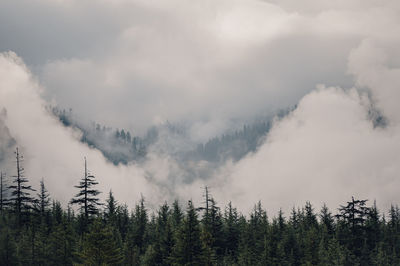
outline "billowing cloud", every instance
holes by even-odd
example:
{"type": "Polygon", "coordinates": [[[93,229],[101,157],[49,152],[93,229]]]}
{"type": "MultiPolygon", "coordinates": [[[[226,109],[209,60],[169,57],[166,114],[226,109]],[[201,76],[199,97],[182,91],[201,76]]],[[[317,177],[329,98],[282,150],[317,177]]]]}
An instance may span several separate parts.
{"type": "Polygon", "coordinates": [[[287,212],[291,207],[301,205],[308,199],[319,207],[323,202],[335,207],[353,196],[378,201],[378,204],[386,209],[393,203],[398,202],[400,198],[397,192],[400,182],[398,175],[400,171],[400,124],[398,119],[399,105],[395,104],[399,90],[399,68],[388,66],[388,55],[382,47],[376,47],[369,41],[363,41],[359,47],[352,52],[349,61],[349,69],[354,75],[358,85],[370,88],[369,93],[352,88],[346,89],[322,86],[302,98],[295,110],[281,121],[277,121],[268,136],[267,140],[259,150],[238,163],[227,168],[224,177],[226,184],[218,194],[227,195],[226,200],[232,198],[243,209],[248,209],[251,203],[261,200],[271,210],[277,211],[281,207],[287,212]],[[385,115],[388,122],[386,126],[375,126],[371,113],[376,108],[385,115]]]}
{"type": "Polygon", "coordinates": [[[244,121],[255,116],[298,103],[297,108],[282,120],[276,121],[264,144],[255,153],[236,163],[231,162],[222,168],[211,171],[215,175],[207,179],[217,199],[223,202],[231,200],[244,211],[260,199],[268,209],[289,208],[310,199],[315,205],[325,201],[331,206],[336,206],[352,195],[376,200],[385,206],[397,200],[400,125],[398,97],[400,53],[399,48],[400,3],[392,0],[377,1],[371,0],[330,1],[310,0],[303,2],[288,0],[259,1],[255,0],[210,0],[194,3],[181,0],[159,1],[155,0],[83,1],[3,1],[0,5],[0,36],[5,36],[0,43],[0,50],[14,50],[26,61],[34,76],[14,53],[0,56],[0,108],[5,107],[7,112],[4,124],[26,154],[26,168],[36,182],[43,176],[48,180],[50,190],[63,200],[69,199],[73,193],[62,188],[74,186],[81,175],[82,157],[86,154],[93,172],[98,174],[104,192],[112,187],[123,202],[133,201],[131,196],[142,192],[154,203],[166,195],[188,198],[199,198],[204,179],[187,184],[181,179],[179,165],[173,159],[153,152],[142,166],[111,166],[97,150],[90,149],[77,141],[79,133],[63,128],[45,110],[46,101],[53,101],[83,116],[112,126],[132,129],[136,132],[163,121],[184,121],[190,124],[191,141],[203,141],[232,127],[235,121],[244,121]],[[384,115],[385,126],[376,126],[372,113],[384,115]],[[171,173],[177,177],[166,188],[171,173]]]}
{"type": "Polygon", "coordinates": [[[141,131],[150,125],[166,121],[188,121],[196,123],[196,132],[204,132],[205,136],[193,136],[198,139],[205,139],[221,133],[231,125],[230,120],[234,119],[240,123],[261,113],[268,113],[279,108],[293,105],[318,83],[351,86],[351,80],[346,72],[347,55],[360,39],[357,25],[348,31],[337,25],[338,20],[343,24],[349,22],[349,16],[361,16],[361,11],[348,15],[340,11],[325,13],[325,9],[316,17],[283,8],[279,4],[253,0],[235,0],[203,1],[197,4],[180,0],[162,1],[61,1],[57,2],[42,0],[33,4],[27,1],[27,19],[14,21],[20,9],[15,1],[5,1],[3,10],[4,30],[10,37],[0,48],[14,50],[31,65],[46,88],[44,95],[47,99],[55,99],[60,105],[88,118],[117,127],[123,127],[141,131]],[[46,40],[44,44],[35,43],[37,39],[46,40]]]}
{"type": "MultiPolygon", "coordinates": [[[[40,98],[41,88],[20,59],[13,52],[0,54],[0,106],[7,111],[7,116],[3,118],[8,134],[14,138],[20,148],[24,157],[23,165],[25,173],[33,187],[38,187],[39,181],[43,178],[48,189],[54,198],[66,204],[76,192],[73,186],[78,184],[84,173],[84,155],[88,160],[89,170],[96,176],[100,184],[99,189],[104,192],[102,198],[111,188],[122,201],[131,205],[139,199],[141,193],[149,196],[149,201],[153,203],[159,194],[154,191],[152,186],[145,180],[143,171],[134,166],[120,166],[116,167],[107,161],[99,151],[90,148],[78,141],[80,132],[76,132],[61,125],[59,121],[46,110],[46,102],[40,98]]],[[[15,165],[8,164],[6,169],[9,176],[16,174],[15,165]]],[[[13,152],[1,156],[13,157],[13,152]]]]}

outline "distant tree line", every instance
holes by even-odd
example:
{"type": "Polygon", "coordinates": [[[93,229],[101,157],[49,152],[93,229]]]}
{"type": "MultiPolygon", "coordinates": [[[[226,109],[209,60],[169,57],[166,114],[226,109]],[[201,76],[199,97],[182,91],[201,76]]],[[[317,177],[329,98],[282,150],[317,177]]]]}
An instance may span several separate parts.
{"type": "MultiPolygon", "coordinates": [[[[73,119],[72,110],[67,111],[51,106],[50,110],[65,126],[78,128],[82,133],[81,141],[100,150],[106,158],[115,164],[123,163],[124,164],[135,161],[140,161],[145,158],[150,146],[157,142],[160,136],[158,127],[151,127],[143,137],[136,136],[126,129],[116,129],[96,123],[89,125],[83,125],[79,122],[73,119]]],[[[251,125],[244,125],[241,129],[212,138],[205,142],[199,144],[188,151],[184,151],[174,156],[179,156],[181,160],[203,160],[215,163],[222,163],[229,159],[237,161],[250,152],[254,152],[266,136],[271,126],[271,118],[252,123],[251,125]]],[[[185,135],[185,129],[167,122],[165,128],[169,133],[181,136],[185,135]]],[[[277,116],[283,116],[288,112],[281,112],[277,116]]]]}
{"type": "Polygon", "coordinates": [[[164,203],[155,211],[151,211],[147,208],[143,197],[131,212],[126,205],[117,202],[111,190],[105,203],[99,202],[96,177],[87,169],[86,161],[81,181],[75,186],[77,193],[65,210],[58,201],[51,199],[42,179],[39,192],[35,192],[31,187],[22,167],[22,157],[16,149],[16,171],[10,182],[6,182],[5,174],[1,173],[0,232],[0,265],[400,265],[400,209],[396,206],[392,206],[386,215],[378,210],[375,203],[371,206],[367,206],[367,200],[352,199],[338,208],[336,215],[325,206],[317,213],[308,201],[304,207],[292,210],[286,217],[281,210],[276,217],[269,218],[259,201],[248,216],[243,215],[230,203],[221,210],[206,186],[204,190],[204,201],[198,208],[189,200],[183,209],[177,201],[170,204],[164,203]],[[79,210],[76,214],[70,205],[76,205],[79,210]]]}

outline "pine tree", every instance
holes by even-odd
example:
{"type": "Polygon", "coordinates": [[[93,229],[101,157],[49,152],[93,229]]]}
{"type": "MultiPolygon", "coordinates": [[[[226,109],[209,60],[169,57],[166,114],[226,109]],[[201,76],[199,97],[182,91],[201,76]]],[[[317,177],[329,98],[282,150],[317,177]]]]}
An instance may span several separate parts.
{"type": "Polygon", "coordinates": [[[81,213],[83,213],[84,217],[84,222],[87,223],[90,217],[94,215],[98,214],[98,208],[101,204],[96,196],[101,193],[93,187],[99,183],[95,181],[95,177],[88,172],[86,158],[83,160],[85,161],[84,170],[84,175],[79,184],[80,185],[74,186],[80,190],[70,202],[70,204],[76,204],[80,206],[81,213]]]}
{"type": "Polygon", "coordinates": [[[2,214],[4,209],[6,206],[7,201],[5,193],[6,192],[6,188],[4,184],[5,173],[4,173],[0,171],[0,214],[2,214]]]}
{"type": "Polygon", "coordinates": [[[317,228],[317,224],[318,226],[316,215],[314,214],[314,210],[310,202],[308,201],[307,200],[304,210],[305,216],[303,221],[304,225],[307,229],[313,228],[317,228]]]}
{"type": "Polygon", "coordinates": [[[50,265],[72,265],[74,257],[76,246],[76,242],[77,236],[75,232],[72,227],[72,223],[68,223],[68,220],[64,220],[56,226],[55,226],[48,239],[49,245],[49,249],[48,253],[49,255],[48,260],[50,265]]]}
{"type": "Polygon", "coordinates": [[[155,253],[155,258],[156,264],[161,265],[166,265],[169,261],[169,257],[171,256],[172,248],[174,244],[173,234],[171,226],[170,212],[169,207],[165,202],[160,208],[156,220],[156,225],[155,244],[153,248],[155,253]]]}
{"type": "Polygon", "coordinates": [[[179,202],[176,200],[175,200],[172,206],[172,224],[175,230],[176,229],[180,226],[180,225],[183,219],[183,213],[180,206],[179,207],[179,202]]]}
{"type": "Polygon", "coordinates": [[[136,206],[133,219],[133,236],[135,243],[140,249],[140,250],[142,254],[145,250],[144,246],[145,242],[146,227],[148,222],[148,218],[147,211],[145,207],[145,201],[143,197],[144,196],[142,196],[138,205],[136,205],[136,206]]]}
{"type": "Polygon", "coordinates": [[[254,207],[253,211],[250,215],[250,218],[248,228],[249,240],[248,238],[249,243],[248,243],[250,254],[252,254],[252,265],[257,261],[261,261],[264,249],[264,242],[267,234],[268,222],[267,215],[265,210],[263,210],[260,200],[254,207]]]}
{"type": "Polygon", "coordinates": [[[125,240],[127,235],[130,223],[130,218],[128,208],[126,204],[122,205],[117,208],[116,217],[116,222],[118,230],[120,233],[123,240],[125,240]]]}
{"type": "Polygon", "coordinates": [[[126,139],[128,143],[131,143],[132,138],[130,133],[129,130],[126,134],[126,139]]]}
{"type": "Polygon", "coordinates": [[[16,214],[17,222],[18,225],[21,226],[23,222],[23,215],[28,213],[28,212],[37,201],[32,197],[30,195],[30,191],[36,191],[29,185],[25,184],[28,183],[28,179],[23,175],[24,170],[21,166],[22,161],[23,157],[19,153],[18,147],[16,150],[16,161],[17,175],[15,176],[13,182],[15,184],[8,187],[11,191],[10,204],[14,204],[14,210],[16,214]]]}
{"type": "Polygon", "coordinates": [[[39,199],[37,206],[37,209],[40,214],[41,217],[45,217],[44,216],[50,204],[50,196],[45,186],[44,182],[43,178],[40,182],[40,193],[36,194],[39,199]]]}
{"type": "Polygon", "coordinates": [[[229,256],[236,258],[237,256],[239,240],[239,234],[240,230],[239,226],[237,209],[233,207],[231,202],[229,202],[228,205],[225,210],[224,218],[224,222],[225,248],[225,253],[229,256]]]}
{"type": "Polygon", "coordinates": [[[173,259],[175,264],[182,265],[203,265],[202,260],[202,246],[200,240],[200,227],[197,214],[195,209],[191,201],[189,201],[188,204],[186,216],[183,220],[179,230],[176,236],[176,244],[173,251],[173,259]]]}
{"type": "Polygon", "coordinates": [[[369,212],[369,208],[365,206],[367,201],[368,200],[355,200],[353,196],[351,201],[347,202],[347,206],[340,206],[339,211],[340,212],[336,217],[341,220],[344,227],[348,230],[349,234],[344,234],[345,241],[349,250],[357,257],[361,257],[362,253],[363,246],[365,243],[365,224],[366,218],[369,212]]]}
{"type": "Polygon", "coordinates": [[[326,205],[327,204],[323,204],[322,209],[321,207],[320,215],[319,215],[322,225],[325,229],[328,234],[331,235],[333,234],[334,230],[334,220],[331,213],[326,205]]]}
{"type": "Polygon", "coordinates": [[[96,219],[90,227],[89,232],[84,236],[83,249],[79,254],[82,260],[83,264],[88,265],[117,265],[121,263],[123,259],[121,248],[119,247],[110,227],[102,224],[100,220],[96,219]]]}
{"type": "Polygon", "coordinates": [[[113,195],[112,191],[110,190],[108,199],[106,201],[106,209],[104,215],[107,222],[113,225],[117,224],[116,223],[116,219],[118,207],[118,204],[113,195]]]}
{"type": "Polygon", "coordinates": [[[207,252],[209,254],[204,254],[204,257],[210,261],[205,264],[212,264],[212,261],[216,260],[217,255],[222,257],[223,251],[223,238],[222,240],[223,228],[222,219],[219,207],[216,206],[216,203],[209,191],[209,188],[206,186],[204,190],[204,206],[197,209],[203,211],[202,225],[201,236],[204,252],[207,252]]]}
{"type": "Polygon", "coordinates": [[[366,251],[366,259],[368,259],[367,263],[370,264],[372,263],[372,256],[377,254],[378,249],[378,245],[382,239],[382,225],[380,219],[380,215],[378,209],[375,201],[374,204],[369,210],[367,217],[365,226],[366,232],[366,247],[365,245],[366,251]]]}
{"type": "Polygon", "coordinates": [[[126,135],[124,129],[122,129],[120,135],[120,137],[125,143],[126,139],[126,135]]]}
{"type": "Polygon", "coordinates": [[[125,252],[125,263],[129,265],[136,265],[140,264],[140,257],[146,250],[145,243],[146,231],[148,224],[148,218],[147,211],[144,204],[144,198],[142,197],[138,205],[136,205],[133,217],[128,229],[124,248],[125,252]]]}

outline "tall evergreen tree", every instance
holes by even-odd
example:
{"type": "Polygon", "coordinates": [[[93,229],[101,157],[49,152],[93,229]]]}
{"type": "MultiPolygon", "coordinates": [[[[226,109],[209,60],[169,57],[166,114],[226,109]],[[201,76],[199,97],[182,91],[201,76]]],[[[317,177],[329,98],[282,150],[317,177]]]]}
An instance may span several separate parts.
{"type": "MultiPolygon", "coordinates": [[[[216,259],[216,256],[220,256],[224,253],[223,245],[223,241],[222,237],[223,231],[222,216],[220,210],[217,206],[215,201],[210,193],[209,189],[206,185],[203,196],[204,198],[204,206],[197,209],[203,211],[201,237],[203,245],[204,252],[208,252],[208,256],[207,254],[203,255],[208,259],[216,259]]],[[[207,263],[210,264],[211,262],[207,263]]]]}
{"type": "Polygon", "coordinates": [[[322,225],[328,234],[330,235],[333,233],[334,229],[334,219],[326,204],[323,204],[322,209],[321,207],[320,215],[319,215],[322,225]]]}
{"type": "Polygon", "coordinates": [[[148,224],[148,218],[147,211],[144,204],[144,198],[142,197],[138,205],[137,204],[127,232],[124,250],[125,250],[125,263],[129,265],[140,265],[140,257],[146,250],[145,244],[146,238],[146,231],[148,224]]]}
{"type": "Polygon", "coordinates": [[[72,224],[67,221],[63,219],[61,223],[54,227],[54,228],[49,236],[48,240],[49,246],[49,250],[48,254],[49,254],[48,260],[50,265],[72,265],[75,257],[76,243],[77,235],[73,229],[72,224]]]}
{"type": "Polygon", "coordinates": [[[98,214],[98,208],[101,204],[99,198],[96,196],[101,193],[93,187],[99,183],[95,181],[95,177],[88,172],[86,157],[84,159],[84,175],[79,184],[80,185],[74,186],[80,190],[70,202],[71,204],[75,204],[79,205],[81,212],[84,216],[85,223],[87,223],[89,219],[92,215],[98,214]]]}
{"type": "Polygon", "coordinates": [[[157,255],[157,261],[156,259],[157,264],[162,265],[168,264],[174,242],[170,216],[170,210],[168,205],[165,202],[159,209],[156,223],[156,243],[155,248],[157,255]]]}
{"type": "Polygon", "coordinates": [[[2,213],[4,208],[5,208],[7,202],[5,192],[6,192],[6,188],[4,184],[5,173],[1,172],[0,173],[0,214],[2,213]]]}
{"type": "Polygon", "coordinates": [[[239,221],[237,209],[233,207],[231,202],[229,202],[228,205],[225,210],[224,219],[224,225],[225,247],[225,253],[229,256],[235,258],[237,257],[238,248],[239,240],[239,234],[240,230],[239,225],[239,221]]]}
{"type": "Polygon", "coordinates": [[[36,194],[39,199],[37,203],[37,209],[42,217],[44,216],[46,211],[47,211],[50,204],[50,196],[45,186],[44,182],[43,178],[40,182],[40,193],[36,194]]]}
{"type": "Polygon", "coordinates": [[[108,226],[103,225],[99,219],[96,219],[90,227],[89,231],[84,237],[83,247],[82,251],[78,254],[82,261],[84,265],[118,265],[122,262],[123,258],[121,250],[112,232],[112,229],[108,226]]]}
{"type": "Polygon", "coordinates": [[[200,240],[200,226],[197,213],[191,201],[189,201],[188,204],[186,216],[183,220],[179,230],[177,233],[176,244],[173,251],[173,259],[175,264],[182,265],[203,265],[202,260],[203,256],[202,251],[202,246],[200,240]]]}
{"type": "Polygon", "coordinates": [[[342,236],[344,239],[339,240],[345,241],[349,250],[357,257],[361,257],[364,245],[365,245],[365,224],[367,216],[369,212],[369,208],[365,206],[367,201],[368,200],[356,200],[352,196],[352,200],[348,202],[346,206],[340,206],[339,213],[336,217],[341,221],[343,226],[342,228],[346,230],[342,236]]]}
{"type": "Polygon", "coordinates": [[[104,214],[106,219],[108,223],[115,225],[117,217],[118,205],[117,201],[115,199],[113,194],[111,190],[110,190],[108,199],[106,201],[106,209],[104,214]]]}
{"type": "Polygon", "coordinates": [[[171,220],[172,218],[172,224],[174,228],[178,228],[180,225],[183,219],[183,213],[180,206],[179,207],[179,203],[176,199],[173,203],[172,208],[172,214],[171,220]]]}
{"type": "Polygon", "coordinates": [[[17,173],[14,177],[13,184],[8,187],[11,191],[10,204],[14,204],[14,210],[16,214],[17,222],[18,225],[22,225],[22,221],[23,215],[28,213],[28,212],[37,201],[30,195],[30,191],[36,191],[29,185],[27,185],[28,179],[24,175],[24,170],[21,166],[22,161],[23,157],[19,152],[17,147],[15,152],[16,158],[16,167],[17,173]]]}

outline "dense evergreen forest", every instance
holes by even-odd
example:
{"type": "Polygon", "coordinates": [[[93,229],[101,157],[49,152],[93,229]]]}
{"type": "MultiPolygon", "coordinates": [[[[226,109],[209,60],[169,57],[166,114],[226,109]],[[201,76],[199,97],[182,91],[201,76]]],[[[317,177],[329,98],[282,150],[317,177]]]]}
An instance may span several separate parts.
{"type": "Polygon", "coordinates": [[[16,150],[16,175],[10,179],[1,174],[0,223],[0,265],[400,265],[400,209],[396,206],[392,206],[387,214],[378,210],[374,202],[370,207],[367,200],[352,199],[341,206],[333,213],[324,205],[320,211],[316,211],[310,203],[306,202],[304,207],[293,210],[285,215],[281,210],[275,217],[269,217],[260,202],[256,203],[251,213],[244,215],[230,203],[223,208],[217,204],[206,186],[203,192],[204,200],[201,206],[195,206],[190,200],[182,206],[176,201],[171,204],[165,203],[156,210],[148,210],[143,196],[132,211],[118,201],[110,190],[106,202],[99,201],[96,178],[87,170],[86,163],[81,180],[75,187],[76,194],[66,209],[47,192],[44,182],[40,182],[40,191],[34,191],[25,175],[21,162],[21,154],[16,150]]]}

